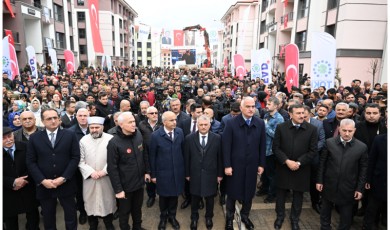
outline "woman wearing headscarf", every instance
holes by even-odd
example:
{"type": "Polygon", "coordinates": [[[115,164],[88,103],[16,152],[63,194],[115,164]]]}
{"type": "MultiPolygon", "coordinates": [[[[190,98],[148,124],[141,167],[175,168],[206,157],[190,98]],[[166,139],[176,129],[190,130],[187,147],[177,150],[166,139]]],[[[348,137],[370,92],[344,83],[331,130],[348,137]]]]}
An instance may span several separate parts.
{"type": "Polygon", "coordinates": [[[10,129],[11,127],[13,131],[15,131],[21,128],[22,127],[20,119],[20,112],[12,112],[9,116],[8,118],[8,122],[10,129]]]}
{"type": "Polygon", "coordinates": [[[36,122],[35,123],[37,127],[42,127],[44,126],[41,119],[41,105],[39,99],[35,98],[33,99],[32,99],[31,103],[28,109],[32,112],[34,113],[34,117],[36,118],[36,122]]]}

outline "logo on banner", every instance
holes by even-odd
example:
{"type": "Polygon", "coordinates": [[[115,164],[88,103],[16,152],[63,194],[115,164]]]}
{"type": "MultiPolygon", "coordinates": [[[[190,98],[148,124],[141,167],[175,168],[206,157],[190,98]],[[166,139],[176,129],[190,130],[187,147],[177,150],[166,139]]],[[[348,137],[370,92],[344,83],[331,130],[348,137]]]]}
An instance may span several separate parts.
{"type": "Polygon", "coordinates": [[[251,69],[252,71],[252,76],[256,78],[258,77],[262,79],[264,82],[264,83],[268,84],[269,83],[268,80],[269,79],[268,76],[269,63],[270,63],[268,59],[267,63],[262,63],[261,66],[258,64],[254,64],[251,69]]]}
{"type": "Polygon", "coordinates": [[[9,58],[8,58],[4,56],[3,57],[3,61],[2,59],[3,67],[4,69],[8,68],[10,63],[10,62],[9,58]]]}
{"type": "Polygon", "coordinates": [[[29,61],[30,66],[32,74],[35,70],[35,58],[31,58],[29,61]]]}
{"type": "Polygon", "coordinates": [[[322,60],[321,61],[317,61],[314,65],[313,70],[313,72],[316,77],[320,77],[322,76],[327,77],[331,74],[332,70],[331,65],[328,61],[322,60]]]}

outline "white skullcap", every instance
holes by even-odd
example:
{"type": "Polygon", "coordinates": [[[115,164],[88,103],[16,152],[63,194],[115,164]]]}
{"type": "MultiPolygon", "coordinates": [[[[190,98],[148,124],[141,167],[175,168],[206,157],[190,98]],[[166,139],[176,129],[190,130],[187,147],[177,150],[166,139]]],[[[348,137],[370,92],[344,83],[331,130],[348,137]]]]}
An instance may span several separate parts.
{"type": "Polygon", "coordinates": [[[92,116],[94,117],[88,117],[88,122],[89,126],[91,124],[98,124],[103,125],[104,123],[105,118],[96,116],[92,116]]]}

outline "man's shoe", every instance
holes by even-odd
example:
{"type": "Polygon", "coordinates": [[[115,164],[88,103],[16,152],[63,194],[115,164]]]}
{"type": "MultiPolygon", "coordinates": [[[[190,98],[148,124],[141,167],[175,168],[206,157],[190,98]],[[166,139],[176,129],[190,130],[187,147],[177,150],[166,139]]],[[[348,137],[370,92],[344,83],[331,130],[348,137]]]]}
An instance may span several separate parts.
{"type": "Polygon", "coordinates": [[[159,225],[158,226],[158,230],[165,230],[166,229],[166,225],[167,221],[166,219],[160,219],[159,225]]]}
{"type": "Polygon", "coordinates": [[[79,219],[79,223],[80,225],[84,225],[87,221],[87,216],[86,212],[80,212],[79,219]]]}
{"type": "Polygon", "coordinates": [[[113,220],[115,220],[119,218],[119,210],[118,209],[114,212],[113,216],[113,220]]]}
{"type": "Polygon", "coordinates": [[[221,206],[225,205],[226,203],[226,195],[221,195],[219,201],[221,206]]]}
{"type": "Polygon", "coordinates": [[[241,222],[244,223],[245,226],[247,230],[253,230],[254,228],[254,226],[250,219],[247,217],[243,217],[242,215],[241,220],[241,222]]]}
{"type": "Polygon", "coordinates": [[[168,222],[172,225],[173,229],[177,230],[180,229],[180,225],[176,219],[177,218],[172,217],[174,218],[168,218],[168,222]]]}
{"type": "Polygon", "coordinates": [[[300,228],[298,223],[291,223],[291,229],[294,230],[300,230],[300,228]]]}
{"type": "Polygon", "coordinates": [[[149,197],[147,201],[147,207],[149,208],[153,206],[155,202],[155,198],[153,197],[149,197]]]}
{"type": "Polygon", "coordinates": [[[260,189],[256,192],[256,196],[261,196],[269,194],[268,193],[268,191],[264,189],[260,189]]]}
{"type": "Polygon", "coordinates": [[[281,229],[283,222],[283,221],[284,220],[280,219],[277,218],[274,223],[274,228],[277,230],[281,229]]]}
{"type": "Polygon", "coordinates": [[[225,230],[234,230],[233,223],[233,219],[227,219],[226,221],[225,230]]]}
{"type": "Polygon", "coordinates": [[[192,220],[190,225],[190,229],[193,230],[197,230],[197,225],[198,221],[196,220],[192,220]]]}
{"type": "Polygon", "coordinates": [[[264,203],[275,203],[275,197],[273,196],[268,196],[264,199],[264,203]]]}
{"type": "Polygon", "coordinates": [[[185,209],[186,208],[190,205],[191,201],[192,200],[186,199],[185,199],[181,205],[181,209],[185,209]]]}
{"type": "Polygon", "coordinates": [[[206,218],[206,228],[209,230],[211,230],[213,226],[213,223],[212,218],[206,218]]]}
{"type": "Polygon", "coordinates": [[[202,198],[199,203],[199,208],[201,211],[204,207],[204,203],[203,198],[202,198]]]}
{"type": "Polygon", "coordinates": [[[319,215],[320,213],[320,205],[317,203],[313,203],[312,205],[313,211],[314,209],[316,213],[317,212],[319,215]]]}

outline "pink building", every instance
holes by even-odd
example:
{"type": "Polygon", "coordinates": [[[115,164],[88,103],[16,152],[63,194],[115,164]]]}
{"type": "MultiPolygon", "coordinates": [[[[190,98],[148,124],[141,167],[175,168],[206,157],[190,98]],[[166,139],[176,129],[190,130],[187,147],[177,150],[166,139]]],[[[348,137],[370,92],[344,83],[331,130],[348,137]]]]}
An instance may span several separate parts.
{"type": "Polygon", "coordinates": [[[225,24],[224,51],[224,57],[229,57],[236,52],[234,40],[234,25],[240,23],[240,19],[248,4],[258,4],[258,11],[254,11],[255,15],[250,15],[253,25],[252,34],[253,39],[244,40],[245,51],[241,53],[250,65],[250,49],[267,48],[273,57],[273,63],[274,71],[284,72],[284,59],[283,46],[290,43],[294,43],[300,48],[300,73],[310,73],[311,57],[311,33],[319,31],[327,32],[335,37],[337,49],[336,56],[336,62],[341,80],[341,84],[348,86],[353,79],[359,79],[372,82],[371,64],[374,60],[378,60],[377,73],[373,82],[387,82],[386,50],[387,0],[369,0],[354,2],[343,0],[312,1],[308,0],[262,0],[258,1],[239,1],[230,7],[221,20],[225,24]]]}

